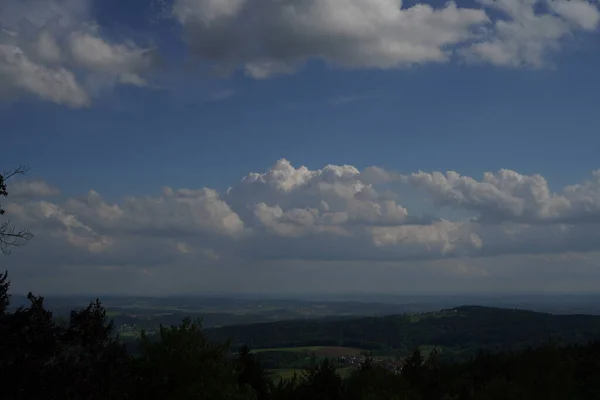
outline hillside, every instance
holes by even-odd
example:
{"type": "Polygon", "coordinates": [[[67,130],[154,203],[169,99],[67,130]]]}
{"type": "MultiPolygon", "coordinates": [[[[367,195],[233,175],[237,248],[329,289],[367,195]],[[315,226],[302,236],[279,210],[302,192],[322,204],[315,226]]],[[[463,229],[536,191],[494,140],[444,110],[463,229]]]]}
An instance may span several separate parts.
{"type": "Polygon", "coordinates": [[[600,316],[580,315],[557,315],[520,310],[472,306],[463,306],[432,313],[358,318],[322,321],[312,320],[275,322],[207,329],[206,334],[210,339],[223,341],[231,338],[233,347],[246,343],[252,348],[269,348],[320,345],[329,346],[343,346],[373,350],[377,352],[405,355],[418,346],[438,346],[455,354],[467,352],[471,354],[481,349],[492,350],[520,348],[539,345],[552,340],[562,342],[586,342],[600,338],[600,316]]]}

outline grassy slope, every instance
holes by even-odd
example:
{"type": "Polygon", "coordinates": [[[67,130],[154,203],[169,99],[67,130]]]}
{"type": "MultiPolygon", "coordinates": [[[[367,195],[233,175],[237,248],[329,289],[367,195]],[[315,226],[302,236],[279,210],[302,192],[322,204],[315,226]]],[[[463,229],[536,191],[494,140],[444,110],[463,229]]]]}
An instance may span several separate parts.
{"type": "Polygon", "coordinates": [[[312,353],[319,357],[337,357],[347,355],[358,355],[366,351],[362,349],[349,347],[327,346],[302,346],[300,347],[290,347],[272,348],[256,349],[252,351],[255,353],[278,352],[299,352],[312,353]]]}

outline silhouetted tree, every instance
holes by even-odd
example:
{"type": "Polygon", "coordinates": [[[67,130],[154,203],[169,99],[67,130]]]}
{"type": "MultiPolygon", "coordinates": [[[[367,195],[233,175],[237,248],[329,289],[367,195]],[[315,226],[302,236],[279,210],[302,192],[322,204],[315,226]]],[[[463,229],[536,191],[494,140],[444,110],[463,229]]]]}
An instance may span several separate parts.
{"type": "Polygon", "coordinates": [[[250,351],[248,346],[245,345],[239,350],[236,361],[236,366],[238,374],[238,384],[241,386],[249,385],[255,392],[258,400],[267,400],[269,397],[269,379],[266,371],[261,365],[254,355],[250,351]]]}
{"type": "Polygon", "coordinates": [[[337,372],[334,364],[329,358],[325,358],[320,363],[316,363],[315,359],[312,360],[311,364],[305,371],[301,379],[300,387],[302,391],[304,398],[318,400],[336,400],[341,398],[342,390],[342,380],[340,376],[337,372]]]}
{"type": "Polygon", "coordinates": [[[403,364],[402,371],[402,376],[408,380],[412,386],[417,387],[421,386],[423,375],[423,370],[424,358],[419,348],[415,348],[411,356],[407,357],[403,364]]]}
{"type": "Polygon", "coordinates": [[[143,332],[140,339],[140,357],[133,362],[133,372],[135,377],[132,388],[132,397],[136,399],[149,398],[164,398],[184,400],[208,399],[221,400],[256,399],[251,389],[245,390],[238,385],[236,373],[233,363],[227,357],[229,344],[220,344],[209,342],[204,336],[200,321],[192,322],[188,317],[181,325],[168,327],[161,326],[156,340],[143,332]]]}
{"type": "MultiPolygon", "coordinates": [[[[9,254],[11,247],[19,246],[33,237],[33,235],[26,229],[18,229],[11,225],[10,219],[0,222],[0,252],[3,254],[9,254]]],[[[6,182],[15,175],[22,175],[26,173],[28,168],[22,166],[15,169],[0,174],[0,196],[8,197],[7,183],[6,182]]],[[[5,215],[5,209],[0,205],[0,215],[5,215]]]]}
{"type": "Polygon", "coordinates": [[[30,304],[27,308],[21,307],[13,313],[5,313],[0,321],[0,386],[4,394],[3,398],[13,399],[28,398],[53,398],[49,395],[51,391],[49,376],[53,375],[50,370],[52,361],[58,349],[58,344],[56,338],[56,329],[52,320],[52,313],[44,309],[43,298],[34,296],[30,293],[28,297],[30,304]]]}
{"type": "Polygon", "coordinates": [[[442,366],[440,360],[440,352],[436,347],[429,355],[423,364],[422,373],[423,371],[423,383],[422,381],[420,390],[423,400],[437,400],[442,398],[443,388],[442,366]]]}
{"type": "Polygon", "coordinates": [[[4,274],[0,274],[0,319],[4,315],[10,303],[10,293],[9,295],[10,282],[8,279],[8,274],[6,271],[4,274]]]}
{"type": "Polygon", "coordinates": [[[73,311],[67,325],[58,325],[50,312],[44,308],[44,298],[35,296],[30,293],[27,297],[31,304],[27,307],[21,307],[12,313],[6,311],[0,318],[0,386],[3,399],[61,399],[70,400],[85,399],[92,400],[124,398],[125,379],[127,376],[128,358],[122,346],[112,334],[110,323],[106,325],[106,317],[104,309],[98,301],[79,311],[73,311]]]}
{"type": "Polygon", "coordinates": [[[346,381],[344,400],[406,400],[415,398],[412,393],[406,380],[392,371],[386,369],[376,364],[373,364],[365,368],[359,368],[354,371],[346,381]]]}
{"type": "Polygon", "coordinates": [[[122,394],[125,387],[125,382],[128,377],[128,357],[123,346],[113,333],[113,324],[107,320],[106,312],[100,301],[96,301],[89,304],[87,308],[72,312],[66,327],[61,327],[59,338],[59,352],[54,361],[60,370],[60,375],[69,382],[63,382],[64,386],[70,390],[66,398],[81,399],[79,398],[94,399],[116,398],[122,394]]]}

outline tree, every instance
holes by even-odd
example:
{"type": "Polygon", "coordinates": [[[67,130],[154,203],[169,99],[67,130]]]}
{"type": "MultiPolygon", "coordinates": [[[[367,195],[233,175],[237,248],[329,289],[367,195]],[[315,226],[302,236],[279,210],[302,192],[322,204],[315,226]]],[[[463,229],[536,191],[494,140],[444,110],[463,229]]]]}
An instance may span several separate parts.
{"type": "Polygon", "coordinates": [[[346,381],[346,392],[343,400],[406,400],[415,398],[409,387],[408,382],[394,371],[389,370],[380,365],[371,363],[366,363],[353,371],[350,376],[346,381]]]}
{"type": "Polygon", "coordinates": [[[248,346],[244,345],[240,349],[237,356],[236,364],[238,372],[238,384],[242,387],[246,385],[250,386],[256,393],[257,400],[267,400],[269,397],[269,379],[266,371],[261,365],[254,355],[249,350],[248,346]]]}
{"type": "Polygon", "coordinates": [[[31,304],[27,308],[21,307],[13,313],[5,313],[0,319],[0,371],[0,379],[3,392],[3,398],[13,399],[26,398],[51,398],[48,385],[52,380],[47,377],[53,374],[48,364],[57,351],[56,329],[52,320],[52,313],[44,309],[43,298],[34,296],[30,293],[28,297],[31,304]],[[30,384],[35,381],[35,385],[30,384]]]}
{"type": "Polygon", "coordinates": [[[58,338],[59,346],[57,355],[53,361],[60,371],[60,376],[64,379],[59,388],[65,396],[64,398],[98,400],[108,398],[112,399],[124,397],[123,393],[126,388],[126,381],[128,377],[128,358],[124,346],[113,333],[113,322],[107,319],[106,311],[99,300],[90,303],[87,308],[71,312],[68,323],[60,327],[58,338]]]}
{"type": "Polygon", "coordinates": [[[412,386],[416,387],[420,387],[422,382],[423,374],[423,367],[425,360],[419,348],[415,348],[411,356],[407,357],[402,368],[402,376],[408,380],[412,386]]]}
{"type": "Polygon", "coordinates": [[[336,400],[341,398],[342,386],[342,380],[340,376],[337,372],[334,364],[329,358],[325,358],[318,364],[315,358],[312,358],[310,366],[305,370],[302,378],[301,387],[303,394],[303,398],[318,400],[336,400]]]}
{"type": "Polygon", "coordinates": [[[10,281],[8,281],[8,274],[6,271],[4,274],[0,274],[0,319],[4,315],[7,309],[10,302],[10,295],[8,291],[10,287],[10,281]]]}
{"type": "MultiPolygon", "coordinates": [[[[0,252],[5,255],[10,253],[10,248],[21,245],[32,238],[33,234],[26,229],[18,229],[11,225],[11,220],[7,220],[0,223],[0,252]]],[[[0,196],[8,197],[7,185],[6,182],[15,175],[22,175],[27,172],[27,168],[22,166],[15,169],[0,174],[0,196]]],[[[5,210],[0,204],[0,215],[5,215],[5,210]]]]}
{"type": "Polygon", "coordinates": [[[209,399],[214,400],[252,400],[256,398],[252,390],[238,385],[234,363],[228,356],[229,343],[221,344],[209,342],[204,335],[200,321],[193,322],[188,318],[179,326],[161,327],[157,338],[150,337],[143,332],[140,339],[140,357],[133,362],[133,374],[135,378],[132,387],[132,398],[165,398],[183,400],[209,399]]]}
{"type": "Polygon", "coordinates": [[[84,399],[93,400],[124,398],[128,374],[129,359],[122,346],[112,334],[110,324],[106,324],[106,313],[99,302],[92,303],[85,309],[72,312],[70,320],[64,325],[57,324],[51,312],[45,309],[42,297],[37,297],[29,293],[28,298],[31,304],[0,316],[0,385],[3,399],[23,399],[36,398],[70,400],[84,399]]]}

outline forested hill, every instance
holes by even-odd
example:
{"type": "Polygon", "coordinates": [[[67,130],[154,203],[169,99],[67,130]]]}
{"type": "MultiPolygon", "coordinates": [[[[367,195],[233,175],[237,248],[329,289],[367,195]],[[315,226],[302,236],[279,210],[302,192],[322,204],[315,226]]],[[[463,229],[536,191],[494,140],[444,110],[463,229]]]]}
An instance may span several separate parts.
{"type": "Polygon", "coordinates": [[[600,338],[600,316],[580,315],[557,315],[520,310],[472,306],[463,306],[431,313],[320,321],[316,320],[288,321],[232,326],[208,329],[206,333],[209,338],[220,341],[231,339],[233,345],[247,344],[252,348],[270,348],[315,345],[326,345],[345,346],[400,353],[409,352],[415,347],[429,345],[460,351],[467,348],[471,352],[481,349],[493,350],[534,346],[553,340],[563,342],[585,342],[600,338]]]}

